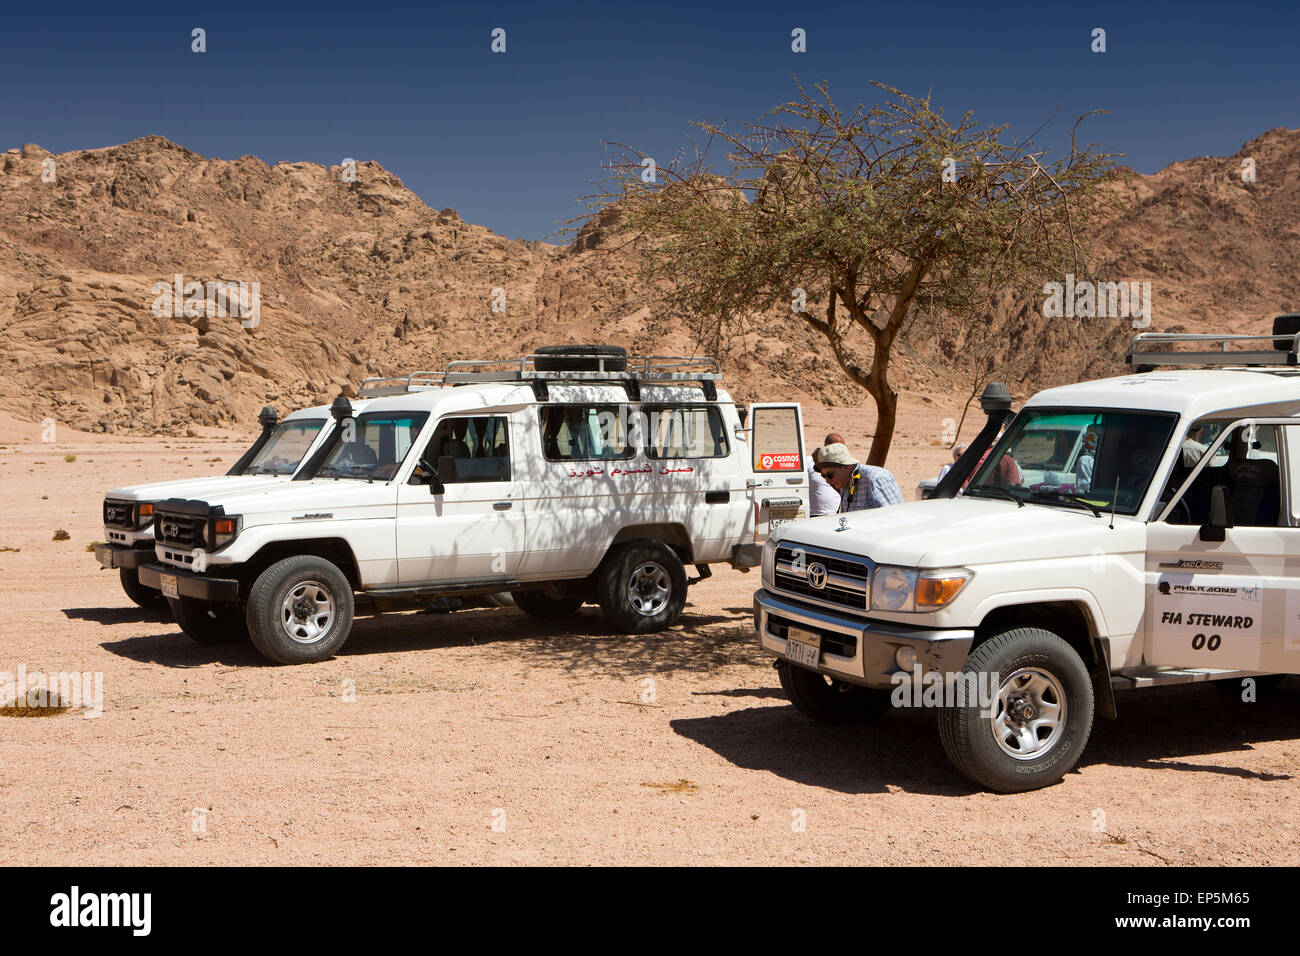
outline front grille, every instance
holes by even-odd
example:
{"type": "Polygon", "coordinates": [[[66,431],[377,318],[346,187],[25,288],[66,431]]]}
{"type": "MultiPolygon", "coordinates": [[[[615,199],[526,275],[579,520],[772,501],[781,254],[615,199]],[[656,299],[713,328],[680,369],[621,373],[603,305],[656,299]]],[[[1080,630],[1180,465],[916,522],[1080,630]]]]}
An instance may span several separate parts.
{"type": "Polygon", "coordinates": [[[202,528],[207,519],[191,515],[184,515],[166,512],[157,512],[155,519],[155,538],[163,544],[191,549],[204,546],[202,528]]]}
{"type": "Polygon", "coordinates": [[[769,614],[767,628],[774,635],[787,640],[788,628],[792,625],[803,630],[819,634],[821,638],[821,653],[829,654],[852,658],[856,655],[858,641],[856,637],[799,622],[792,622],[774,614],[769,614]]]}
{"type": "Polygon", "coordinates": [[[776,547],[773,585],[775,591],[863,613],[867,610],[870,575],[873,565],[869,559],[791,542],[782,542],[776,547]]]}
{"type": "Polygon", "coordinates": [[[105,499],[103,506],[103,520],[105,525],[134,531],[134,505],[130,502],[105,499]]]}

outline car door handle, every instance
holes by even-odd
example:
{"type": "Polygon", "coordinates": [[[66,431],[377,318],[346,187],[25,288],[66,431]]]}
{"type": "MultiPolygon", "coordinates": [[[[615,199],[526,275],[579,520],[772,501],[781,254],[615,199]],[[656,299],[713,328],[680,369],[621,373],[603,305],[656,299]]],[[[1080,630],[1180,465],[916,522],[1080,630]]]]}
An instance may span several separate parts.
{"type": "Polygon", "coordinates": [[[495,511],[504,511],[512,509],[512,502],[507,501],[505,502],[497,502],[492,505],[495,511]]]}
{"type": "Polygon", "coordinates": [[[705,503],[711,504],[724,503],[729,503],[730,493],[728,490],[718,490],[716,491],[707,491],[705,495],[705,503]]]}

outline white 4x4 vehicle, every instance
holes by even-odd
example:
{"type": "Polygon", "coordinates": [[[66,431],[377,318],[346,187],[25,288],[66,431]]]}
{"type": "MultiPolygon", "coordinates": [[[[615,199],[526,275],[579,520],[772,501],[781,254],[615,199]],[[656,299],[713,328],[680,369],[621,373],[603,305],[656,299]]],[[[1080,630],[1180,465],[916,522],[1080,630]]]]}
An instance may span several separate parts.
{"type": "Polygon", "coordinates": [[[139,566],[154,560],[153,518],[155,506],[165,499],[256,488],[289,480],[314,449],[322,446],[332,426],[329,406],[320,406],[296,411],[280,421],[274,409],[268,406],[259,415],[262,433],[225,475],[176,480],[115,488],[107,493],[103,503],[105,542],[94,545],[96,558],[103,568],[118,569],[123,590],[132,601],[143,607],[162,603],[163,597],[159,591],[141,584],[138,575],[139,566]]]}
{"type": "Polygon", "coordinates": [[[1139,374],[1044,390],[1031,398],[997,439],[1011,406],[1001,385],[985,392],[989,423],[928,500],[793,523],[773,533],[764,547],[762,589],[755,594],[755,622],[762,647],[777,655],[781,685],[798,710],[818,721],[868,720],[898,705],[936,705],[943,747],[962,774],[990,789],[1013,793],[1054,783],[1076,764],[1088,740],[1095,712],[1116,717],[1114,690],[1211,680],[1245,698],[1300,670],[1300,368],[1300,315],[1278,318],[1272,336],[1197,336],[1147,332],[1136,337],[1127,359],[1139,374]],[[1229,343],[1265,341],[1264,351],[1227,351],[1229,343]],[[1177,351],[1203,340],[1214,340],[1214,351],[1177,351]]]}
{"type": "Polygon", "coordinates": [[[142,583],[163,590],[183,631],[201,643],[249,637],[265,656],[282,664],[322,660],[337,652],[350,635],[357,590],[378,610],[511,591],[519,608],[538,617],[564,617],[588,601],[598,602],[611,623],[629,633],[669,627],[682,611],[688,582],[683,565],[694,564],[703,578],[713,562],[754,567],[769,527],[807,514],[800,406],[793,404],[752,404],[745,424],[730,397],[718,388],[718,365],[712,360],[628,356],[621,348],[559,346],[510,362],[452,362],[445,371],[365,382],[359,394],[372,397],[364,413],[346,417],[292,481],[281,486],[162,502],[155,508],[156,562],[140,568],[142,583]]]}

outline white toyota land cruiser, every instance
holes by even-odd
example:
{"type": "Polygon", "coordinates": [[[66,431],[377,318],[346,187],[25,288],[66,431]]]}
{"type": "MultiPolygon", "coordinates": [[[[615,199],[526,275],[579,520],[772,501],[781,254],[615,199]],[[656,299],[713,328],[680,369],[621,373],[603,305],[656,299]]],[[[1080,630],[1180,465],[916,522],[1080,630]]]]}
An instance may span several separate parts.
{"type": "Polygon", "coordinates": [[[155,507],[156,562],[140,567],[141,583],[163,590],[183,631],[202,643],[246,637],[266,656],[283,664],[322,660],[337,652],[349,636],[358,590],[377,610],[511,591],[519,608],[539,618],[569,615],[587,601],[597,602],[612,625],[629,633],[670,627],[683,609],[688,581],[683,565],[693,564],[704,578],[713,562],[755,567],[768,528],[807,514],[801,414],[798,404],[751,404],[746,416],[717,385],[721,375],[714,360],[629,356],[619,347],[566,345],[506,362],[453,362],[442,372],[365,382],[359,393],[371,402],[360,415],[336,409],[343,421],[289,484],[164,502],[155,507]]]}
{"type": "Polygon", "coordinates": [[[818,722],[869,721],[901,703],[937,705],[942,745],[960,772],[989,789],[1013,793],[1053,784],[1075,765],[1088,741],[1095,713],[1116,717],[1114,691],[1207,680],[1246,698],[1300,670],[1300,339],[1300,314],[1277,318],[1273,336],[1139,334],[1127,355],[1137,374],[1045,390],[1032,397],[997,438],[1011,411],[1006,389],[992,385],[982,400],[990,422],[928,500],[797,522],[775,531],[764,546],[761,589],[754,595],[755,624],[762,647],[775,654],[782,688],[796,708],[818,722]],[[1212,351],[1179,351],[1211,341],[1212,351]]]}
{"type": "Polygon", "coordinates": [[[153,515],[156,504],[170,498],[249,489],[288,480],[313,451],[325,441],[332,424],[329,406],[320,406],[293,412],[281,422],[274,409],[268,406],[258,415],[263,432],[224,475],[184,479],[115,488],[107,492],[103,505],[105,542],[94,545],[95,557],[104,569],[118,569],[123,590],[132,601],[143,607],[161,603],[164,599],[159,590],[140,584],[137,568],[154,559],[153,515]]]}

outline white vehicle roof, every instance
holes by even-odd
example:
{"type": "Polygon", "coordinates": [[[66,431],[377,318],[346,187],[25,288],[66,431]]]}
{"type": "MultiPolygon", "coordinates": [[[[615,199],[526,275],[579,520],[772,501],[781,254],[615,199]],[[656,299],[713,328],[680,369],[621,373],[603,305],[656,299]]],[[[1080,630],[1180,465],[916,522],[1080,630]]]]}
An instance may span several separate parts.
{"type": "Polygon", "coordinates": [[[1218,412],[1247,410],[1274,415],[1300,415],[1300,375],[1293,371],[1228,367],[1209,369],[1164,369],[1050,388],[1035,394],[1023,407],[1059,406],[1123,408],[1173,412],[1187,418],[1195,419],[1218,412]]]}
{"type": "MultiPolygon", "coordinates": [[[[592,403],[605,404],[627,404],[629,400],[626,390],[621,386],[609,384],[549,384],[547,400],[540,401],[529,386],[513,383],[486,383],[431,387],[403,394],[372,399],[365,404],[365,412],[402,411],[427,411],[438,414],[487,408],[516,407],[538,404],[592,403]]],[[[645,386],[640,388],[641,404],[670,403],[708,403],[702,387],[692,385],[674,386],[645,386]]],[[[729,404],[733,401],[725,390],[718,389],[715,404],[729,404]]],[[[357,402],[353,402],[354,410],[360,411],[357,402]]]]}

